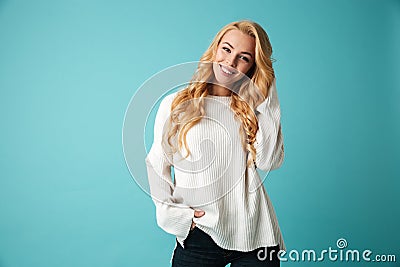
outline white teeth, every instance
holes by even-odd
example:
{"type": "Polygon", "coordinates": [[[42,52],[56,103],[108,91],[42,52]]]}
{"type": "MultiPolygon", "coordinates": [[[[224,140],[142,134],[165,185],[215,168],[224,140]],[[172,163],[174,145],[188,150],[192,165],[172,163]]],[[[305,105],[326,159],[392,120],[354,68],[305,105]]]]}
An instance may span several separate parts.
{"type": "Polygon", "coordinates": [[[234,73],[227,70],[227,69],[222,66],[221,67],[222,71],[225,73],[230,75],[234,73]]]}

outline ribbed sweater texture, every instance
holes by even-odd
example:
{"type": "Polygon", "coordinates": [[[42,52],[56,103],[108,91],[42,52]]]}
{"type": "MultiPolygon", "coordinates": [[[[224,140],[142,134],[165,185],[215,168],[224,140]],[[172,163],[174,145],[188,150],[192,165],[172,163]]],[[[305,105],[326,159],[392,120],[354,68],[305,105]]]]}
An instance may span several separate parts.
{"type": "Polygon", "coordinates": [[[256,107],[255,113],[258,119],[258,129],[255,142],[256,154],[255,166],[246,166],[248,154],[243,148],[239,131],[240,124],[230,107],[231,96],[208,95],[205,101],[205,116],[187,132],[187,144],[191,154],[185,159],[186,149],[173,153],[166,150],[162,143],[171,108],[171,104],[177,92],[167,95],[161,102],[155,118],[154,131],[154,141],[145,160],[152,199],[156,206],[156,216],[158,225],[167,232],[176,236],[177,241],[184,247],[192,222],[195,222],[197,227],[209,235],[220,247],[231,250],[247,251],[279,244],[281,249],[286,250],[282,235],[273,206],[256,168],[267,172],[280,167],[284,157],[283,139],[280,120],[280,107],[274,79],[266,99],[256,107]],[[205,215],[199,218],[194,217],[194,210],[205,210],[205,215]],[[172,165],[174,169],[174,178],[171,173],[172,165]]]}

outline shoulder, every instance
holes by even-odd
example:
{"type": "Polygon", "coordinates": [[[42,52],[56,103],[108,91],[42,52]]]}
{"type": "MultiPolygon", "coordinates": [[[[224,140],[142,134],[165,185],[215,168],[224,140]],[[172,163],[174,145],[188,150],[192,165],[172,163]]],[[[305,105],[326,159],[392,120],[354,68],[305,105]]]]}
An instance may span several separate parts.
{"type": "Polygon", "coordinates": [[[162,99],[160,103],[159,110],[159,112],[168,113],[170,112],[171,107],[172,103],[178,92],[174,92],[172,93],[166,94],[165,96],[161,97],[162,99]]]}

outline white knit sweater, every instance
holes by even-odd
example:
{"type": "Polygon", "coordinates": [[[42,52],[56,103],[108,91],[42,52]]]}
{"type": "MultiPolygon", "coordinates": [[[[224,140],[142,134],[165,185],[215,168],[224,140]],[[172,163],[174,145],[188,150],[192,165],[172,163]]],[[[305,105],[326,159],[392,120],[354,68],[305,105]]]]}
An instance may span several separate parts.
{"type": "Polygon", "coordinates": [[[193,220],[198,228],[210,235],[219,246],[226,249],[242,251],[250,251],[255,249],[279,244],[281,249],[286,249],[273,207],[261,180],[256,168],[266,171],[279,168],[284,158],[284,150],[280,119],[280,108],[274,79],[266,99],[256,109],[259,127],[256,137],[256,166],[246,167],[247,153],[242,147],[239,132],[240,122],[234,118],[234,114],[229,106],[232,97],[226,96],[208,96],[205,102],[206,117],[188,131],[187,136],[187,144],[191,154],[186,160],[181,155],[186,155],[186,150],[173,154],[163,148],[161,144],[165,124],[169,118],[171,104],[177,92],[167,95],[161,102],[156,116],[154,128],[154,142],[145,160],[147,166],[148,176],[152,198],[156,206],[156,216],[158,225],[167,232],[175,235],[179,243],[184,247],[184,241],[188,235],[193,220]],[[205,211],[205,215],[199,218],[194,218],[194,209],[205,211]],[[174,166],[175,175],[173,180],[171,174],[171,166],[174,166]]]}

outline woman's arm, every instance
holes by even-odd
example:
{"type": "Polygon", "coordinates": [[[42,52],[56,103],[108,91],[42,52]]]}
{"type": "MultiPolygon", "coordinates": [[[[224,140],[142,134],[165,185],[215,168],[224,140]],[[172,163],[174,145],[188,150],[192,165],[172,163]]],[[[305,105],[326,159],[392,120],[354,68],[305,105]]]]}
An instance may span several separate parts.
{"type": "Polygon", "coordinates": [[[267,171],[279,168],[283,162],[284,156],[284,151],[283,138],[280,120],[280,106],[276,89],[276,81],[275,77],[269,89],[268,97],[256,108],[259,128],[256,135],[255,150],[256,148],[256,167],[264,171],[267,171]]]}
{"type": "Polygon", "coordinates": [[[164,127],[169,117],[171,104],[173,97],[170,95],[165,98],[162,101],[156,116],[154,127],[154,141],[150,150],[145,160],[147,168],[151,197],[156,206],[156,213],[157,223],[164,231],[177,236],[178,241],[182,242],[188,235],[194,215],[194,210],[188,206],[183,204],[183,200],[174,198],[173,194],[175,185],[172,182],[171,172],[172,158],[171,154],[164,150],[161,144],[164,127]]]}

